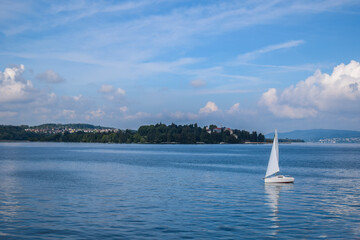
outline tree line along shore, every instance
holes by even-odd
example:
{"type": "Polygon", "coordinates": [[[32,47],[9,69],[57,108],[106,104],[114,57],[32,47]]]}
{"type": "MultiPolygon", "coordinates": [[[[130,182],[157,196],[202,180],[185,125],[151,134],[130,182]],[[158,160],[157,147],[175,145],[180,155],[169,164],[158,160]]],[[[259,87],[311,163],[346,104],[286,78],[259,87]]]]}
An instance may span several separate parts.
{"type": "MultiPolygon", "coordinates": [[[[223,143],[230,144],[261,143],[271,142],[272,139],[265,139],[264,135],[255,131],[251,132],[244,130],[233,129],[222,127],[220,128],[215,125],[201,127],[196,124],[182,125],[173,124],[169,125],[160,123],[153,125],[144,125],[139,127],[137,131],[128,129],[124,130],[109,128],[87,124],[46,124],[30,127],[26,125],[17,126],[5,125],[0,125],[0,141],[29,141],[52,142],[75,142],[98,143],[134,143],[165,144],[169,143],[174,144],[219,144],[223,143]]],[[[292,140],[286,139],[281,142],[304,142],[301,140],[292,140]]]]}
{"type": "Polygon", "coordinates": [[[194,144],[198,143],[211,144],[227,143],[231,144],[252,143],[265,143],[265,136],[261,133],[247,131],[227,128],[219,128],[215,125],[201,127],[196,124],[182,125],[171,124],[167,125],[160,123],[153,125],[146,125],[142,126],[137,130],[121,130],[113,128],[108,128],[86,124],[47,124],[30,127],[26,125],[17,126],[5,125],[0,125],[0,140],[5,141],[36,141],[59,142],[78,142],[101,143],[143,143],[160,144],[165,143],[194,144]]]}

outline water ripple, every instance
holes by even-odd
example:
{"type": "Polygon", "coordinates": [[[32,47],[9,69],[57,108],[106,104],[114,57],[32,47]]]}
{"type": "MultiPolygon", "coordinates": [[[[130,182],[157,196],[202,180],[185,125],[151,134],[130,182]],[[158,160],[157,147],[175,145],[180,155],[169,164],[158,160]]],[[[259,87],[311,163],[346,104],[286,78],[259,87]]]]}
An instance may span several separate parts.
{"type": "Polygon", "coordinates": [[[9,239],[170,239],[332,239],[341,238],[356,239],[360,234],[360,174],[360,148],[352,146],[310,145],[292,145],[280,146],[281,168],[284,173],[296,176],[295,184],[286,185],[264,184],[263,177],[269,155],[270,146],[218,145],[173,145],[129,145],[29,143],[0,144],[0,238],[9,239]]]}

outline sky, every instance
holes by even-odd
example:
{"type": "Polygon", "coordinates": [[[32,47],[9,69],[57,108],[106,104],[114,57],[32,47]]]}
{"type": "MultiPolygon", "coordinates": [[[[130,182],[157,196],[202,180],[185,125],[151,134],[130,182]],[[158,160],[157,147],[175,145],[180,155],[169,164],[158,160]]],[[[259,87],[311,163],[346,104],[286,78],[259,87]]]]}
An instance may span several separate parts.
{"type": "Polygon", "coordinates": [[[335,129],[360,130],[360,2],[356,0],[313,0],[289,1],[285,0],[225,1],[152,0],[124,1],[82,1],[0,0],[0,124],[21,125],[36,125],[46,123],[87,123],[123,129],[137,129],[140,125],[162,123],[188,124],[197,123],[201,126],[212,124],[234,128],[267,133],[276,128],[281,132],[302,129],[324,128],[335,129]]]}

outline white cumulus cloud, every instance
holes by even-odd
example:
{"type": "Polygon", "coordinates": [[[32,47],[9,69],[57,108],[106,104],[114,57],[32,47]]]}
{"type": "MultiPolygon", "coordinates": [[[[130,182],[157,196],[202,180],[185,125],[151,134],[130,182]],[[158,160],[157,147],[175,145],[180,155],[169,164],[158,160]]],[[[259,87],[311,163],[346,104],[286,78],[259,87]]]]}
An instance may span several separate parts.
{"type": "Polygon", "coordinates": [[[105,112],[103,110],[99,109],[92,111],[90,111],[90,114],[92,117],[99,118],[105,115],[105,112]]]}
{"type": "Polygon", "coordinates": [[[99,88],[98,92],[102,94],[104,97],[106,99],[111,101],[126,95],[126,91],[121,88],[115,88],[115,87],[111,85],[104,84],[99,88]]]}
{"type": "Polygon", "coordinates": [[[81,93],[80,95],[76,96],[71,97],[76,101],[78,101],[83,97],[81,93]]]}
{"type": "Polygon", "coordinates": [[[206,105],[204,106],[206,107],[201,108],[199,112],[200,113],[209,113],[218,111],[218,108],[214,102],[208,101],[206,105]]]}
{"type": "Polygon", "coordinates": [[[100,87],[99,92],[102,93],[110,93],[114,91],[114,87],[111,85],[104,84],[100,87]]]}
{"type": "Polygon", "coordinates": [[[120,111],[125,113],[126,112],[128,111],[128,107],[126,106],[121,107],[119,109],[120,111]]]}
{"type": "Polygon", "coordinates": [[[196,80],[191,81],[191,86],[196,87],[194,88],[198,88],[206,86],[206,82],[205,81],[200,79],[196,79],[196,80]]]}
{"type": "Polygon", "coordinates": [[[234,113],[239,112],[240,108],[240,103],[235,103],[228,111],[228,113],[234,113]]]}
{"type": "Polygon", "coordinates": [[[31,81],[27,81],[22,78],[22,74],[25,70],[24,65],[20,65],[15,67],[9,68],[5,68],[4,72],[0,72],[0,102],[2,103],[17,102],[27,100],[31,97],[31,92],[34,90],[31,81]]]}
{"type": "Polygon", "coordinates": [[[65,82],[65,79],[60,76],[59,74],[52,70],[48,70],[42,73],[37,74],[36,77],[39,80],[44,81],[50,83],[58,83],[65,82]]]}
{"type": "Polygon", "coordinates": [[[76,114],[75,110],[64,109],[62,112],[62,115],[66,117],[71,119],[75,119],[76,118],[76,114]]]}
{"type": "Polygon", "coordinates": [[[116,91],[116,94],[121,95],[125,95],[126,94],[125,90],[124,90],[120,88],[119,87],[116,91]]]}
{"type": "Polygon", "coordinates": [[[334,112],[346,110],[351,111],[358,111],[358,107],[360,103],[360,63],[352,60],[348,65],[342,64],[335,67],[331,75],[317,71],[310,77],[303,81],[301,81],[294,86],[290,86],[278,94],[276,89],[272,88],[263,94],[259,103],[265,106],[275,115],[280,117],[297,118],[304,118],[314,116],[320,112],[334,112]]]}

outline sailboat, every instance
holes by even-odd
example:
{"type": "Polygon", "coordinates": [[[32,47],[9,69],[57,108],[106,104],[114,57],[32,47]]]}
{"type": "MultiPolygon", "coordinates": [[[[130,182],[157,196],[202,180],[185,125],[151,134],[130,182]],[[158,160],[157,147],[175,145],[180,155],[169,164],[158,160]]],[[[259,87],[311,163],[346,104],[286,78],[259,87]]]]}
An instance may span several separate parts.
{"type": "Polygon", "coordinates": [[[294,182],[294,178],[290,176],[278,175],[276,174],[280,171],[279,166],[279,157],[278,136],[277,131],[275,128],[275,135],[270,156],[266,173],[265,178],[265,183],[292,183],[294,182]]]}

